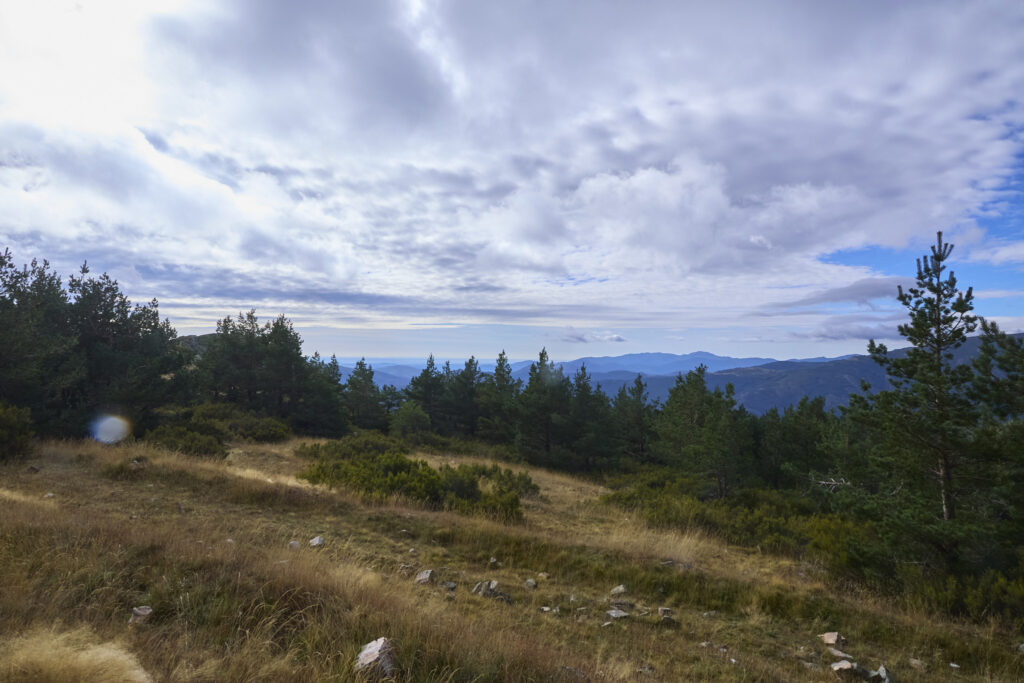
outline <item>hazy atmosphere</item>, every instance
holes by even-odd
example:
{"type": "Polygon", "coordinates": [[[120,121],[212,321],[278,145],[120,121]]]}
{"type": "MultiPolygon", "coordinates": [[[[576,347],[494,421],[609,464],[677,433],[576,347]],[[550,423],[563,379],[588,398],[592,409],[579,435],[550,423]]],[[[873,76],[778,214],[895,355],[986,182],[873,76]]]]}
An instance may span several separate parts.
{"type": "Polygon", "coordinates": [[[906,315],[893,296],[940,229],[957,246],[952,263],[962,285],[976,288],[977,311],[1012,332],[1024,329],[1024,200],[1024,102],[1024,4],[1013,2],[706,3],[444,2],[7,2],[0,12],[0,242],[19,263],[38,257],[69,274],[86,259],[94,272],[108,271],[135,302],[156,298],[180,335],[212,332],[218,318],[251,308],[267,318],[285,313],[303,336],[307,353],[403,357],[532,356],[544,345],[555,358],[657,351],[788,357],[863,353],[868,337],[890,341],[906,315]]]}

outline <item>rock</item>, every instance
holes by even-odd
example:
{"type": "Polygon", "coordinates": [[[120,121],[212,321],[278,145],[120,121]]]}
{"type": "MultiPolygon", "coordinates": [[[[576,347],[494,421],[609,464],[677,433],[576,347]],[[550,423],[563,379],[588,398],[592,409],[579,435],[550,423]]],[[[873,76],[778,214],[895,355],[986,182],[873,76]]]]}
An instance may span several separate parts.
{"type": "Polygon", "coordinates": [[[660,616],[660,623],[666,625],[674,625],[678,622],[671,616],[666,616],[660,616]]]}
{"type": "Polygon", "coordinates": [[[132,608],[132,616],[130,617],[129,624],[141,624],[145,622],[153,612],[152,607],[145,605],[141,606],[135,607],[132,608]]]}
{"type": "Polygon", "coordinates": [[[603,628],[606,627],[610,626],[614,623],[611,621],[606,622],[602,623],[601,627],[603,628]]]}
{"type": "Polygon", "coordinates": [[[663,618],[668,616],[669,617],[672,615],[673,611],[670,607],[659,607],[658,612],[659,616],[663,618]]]}
{"type": "Polygon", "coordinates": [[[495,556],[491,556],[488,563],[489,567],[494,568],[501,567],[502,565],[495,556]]]}
{"type": "Polygon", "coordinates": [[[713,617],[717,615],[717,611],[715,610],[712,610],[701,613],[703,618],[708,618],[713,617]]]}
{"type": "MultiPolygon", "coordinates": [[[[539,572],[537,576],[541,579],[543,580],[547,580],[549,578],[549,574],[545,572],[539,572]]],[[[1021,646],[1024,647],[1024,645],[1021,646]]]]}
{"type": "Polygon", "coordinates": [[[959,665],[952,662],[950,662],[949,665],[950,668],[955,669],[960,669],[961,667],[959,665]]]}
{"type": "Polygon", "coordinates": [[[1020,643],[1017,647],[1017,649],[1018,653],[1023,654],[1024,654],[1024,643],[1020,643]]]}
{"type": "Polygon", "coordinates": [[[395,666],[392,643],[389,639],[382,637],[363,646],[357,657],[354,671],[373,678],[392,678],[395,672],[395,666]]]}
{"type": "Polygon", "coordinates": [[[887,670],[884,664],[879,666],[878,670],[869,672],[866,680],[878,683],[890,683],[891,681],[887,670]]]}
{"type": "Polygon", "coordinates": [[[616,586],[610,591],[610,595],[615,596],[623,594],[627,592],[627,588],[621,584],[616,586]]]}
{"type": "Polygon", "coordinates": [[[553,610],[549,607],[547,606],[543,606],[539,608],[539,611],[546,613],[550,612],[553,610]]]}
{"type": "Polygon", "coordinates": [[[234,544],[234,540],[231,538],[227,538],[225,542],[230,545],[234,544]]]}
{"type": "Polygon", "coordinates": [[[415,580],[415,584],[428,584],[434,581],[435,574],[434,570],[430,569],[426,569],[421,571],[416,575],[415,580]]]}
{"type": "Polygon", "coordinates": [[[718,649],[720,653],[724,654],[728,652],[728,646],[726,645],[720,645],[718,649]]]}
{"type": "Polygon", "coordinates": [[[398,571],[403,574],[408,574],[415,570],[415,566],[407,564],[401,564],[398,571]]]}
{"type": "Polygon", "coordinates": [[[826,645],[833,646],[841,646],[846,640],[837,632],[828,632],[819,635],[819,637],[826,645]]]}
{"type": "Polygon", "coordinates": [[[830,667],[833,672],[837,674],[840,678],[848,680],[863,679],[868,679],[871,673],[856,663],[845,659],[834,663],[830,667]]]}
{"type": "Polygon", "coordinates": [[[637,669],[637,673],[644,675],[651,675],[655,674],[656,670],[654,666],[648,663],[644,663],[639,667],[637,669]]]}
{"type": "Polygon", "coordinates": [[[50,492],[47,493],[43,495],[44,498],[52,498],[56,495],[54,493],[50,492]]]}
{"type": "Polygon", "coordinates": [[[628,613],[622,610],[618,609],[613,609],[606,612],[608,617],[614,620],[628,617],[630,615],[628,613]]]}
{"type": "Polygon", "coordinates": [[[632,610],[635,608],[635,604],[630,601],[612,601],[610,604],[612,608],[623,610],[632,610]]]}
{"type": "Polygon", "coordinates": [[[919,659],[913,658],[909,658],[908,662],[912,668],[921,671],[926,671],[928,667],[926,663],[919,659]]]}
{"type": "Polygon", "coordinates": [[[704,641],[700,643],[699,642],[699,646],[703,648],[707,648],[712,646],[712,643],[709,641],[704,641]]]}
{"type": "Polygon", "coordinates": [[[457,588],[457,583],[449,581],[441,584],[443,588],[447,589],[449,591],[455,591],[457,588]]]}
{"type": "Polygon", "coordinates": [[[853,658],[852,656],[837,649],[833,647],[829,647],[828,652],[835,657],[844,659],[848,659],[852,660],[853,658]]]}
{"type": "Polygon", "coordinates": [[[324,538],[318,535],[313,538],[309,540],[309,547],[318,547],[324,545],[324,538]]]}
{"type": "Polygon", "coordinates": [[[416,554],[417,552],[415,548],[410,548],[408,552],[410,553],[408,554],[416,554]]]}
{"type": "Polygon", "coordinates": [[[537,589],[537,583],[533,578],[529,578],[524,581],[524,586],[529,589],[537,589]]]}
{"type": "Polygon", "coordinates": [[[301,544],[296,540],[291,540],[288,545],[289,550],[297,550],[300,548],[301,544]]]}

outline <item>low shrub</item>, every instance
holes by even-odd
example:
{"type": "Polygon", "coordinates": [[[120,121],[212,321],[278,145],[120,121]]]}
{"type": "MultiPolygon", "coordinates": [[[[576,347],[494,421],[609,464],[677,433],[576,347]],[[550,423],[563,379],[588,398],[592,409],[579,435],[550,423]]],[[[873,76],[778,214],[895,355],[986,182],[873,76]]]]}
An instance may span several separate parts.
{"type": "Polygon", "coordinates": [[[164,424],[146,433],[144,440],[166,448],[190,455],[226,457],[227,450],[223,442],[214,436],[193,431],[182,425],[170,425],[164,424]]]}
{"type": "Polygon", "coordinates": [[[380,455],[391,452],[405,454],[409,452],[408,446],[401,440],[372,430],[367,430],[338,439],[321,443],[307,444],[303,443],[294,449],[294,454],[299,457],[314,459],[319,458],[335,460],[343,460],[362,455],[380,455]]]}
{"type": "Polygon", "coordinates": [[[432,508],[482,514],[508,522],[522,520],[520,495],[538,495],[539,489],[526,473],[516,473],[494,466],[471,465],[443,466],[436,471],[424,461],[411,459],[397,449],[378,452],[394,440],[376,433],[364,433],[336,441],[297,447],[296,453],[305,457],[316,457],[316,461],[302,476],[310,481],[335,486],[345,486],[376,499],[383,500],[396,495],[418,501],[432,508]]]}
{"type": "Polygon", "coordinates": [[[21,408],[5,403],[0,403],[0,462],[25,457],[30,453],[33,435],[31,416],[28,408],[21,408]]]}

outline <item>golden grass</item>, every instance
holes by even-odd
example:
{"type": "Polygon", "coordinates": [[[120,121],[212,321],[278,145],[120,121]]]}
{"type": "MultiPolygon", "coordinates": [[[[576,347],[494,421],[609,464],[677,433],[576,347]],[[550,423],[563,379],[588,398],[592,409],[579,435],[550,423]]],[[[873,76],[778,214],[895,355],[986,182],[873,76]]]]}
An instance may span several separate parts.
{"type": "MultiPolygon", "coordinates": [[[[524,467],[542,488],[541,498],[525,501],[526,522],[509,527],[483,518],[426,510],[397,500],[374,506],[343,491],[330,491],[294,478],[309,463],[292,455],[293,443],[268,446],[236,445],[224,461],[189,458],[141,444],[113,448],[89,442],[42,443],[33,475],[22,465],[0,466],[0,639],[35,633],[40,641],[88,626],[88,643],[134,654],[155,679],[175,681],[265,680],[269,681],[352,680],[352,663],[361,645],[383,635],[395,640],[402,680],[603,680],[821,680],[824,672],[807,669],[802,662],[828,667],[817,633],[838,628],[850,634],[852,652],[872,667],[883,662],[903,680],[1013,680],[1022,670],[1009,652],[1008,634],[896,609],[877,596],[828,594],[812,569],[793,561],[731,547],[700,534],[657,531],[598,500],[602,487],[558,473],[524,467]],[[633,617],[606,626],[610,587],[627,582],[633,617]],[[469,594],[474,582],[496,578],[512,605],[469,594]],[[441,581],[456,581],[457,591],[412,583],[414,570],[435,568],[441,581]],[[154,617],[140,628],[126,626],[132,605],[153,605],[154,617]],[[676,625],[658,624],[657,606],[674,607],[676,625]],[[926,676],[909,667],[911,655],[933,666],[926,676]],[[309,548],[307,540],[318,533],[328,540],[321,549],[309,548]],[[51,637],[46,629],[57,622],[68,625],[51,637]],[[963,668],[952,674],[947,660],[956,657],[963,668]],[[523,586],[526,577],[539,581],[536,590],[523,586]],[[292,538],[302,545],[296,552],[287,548],[292,538]]],[[[464,457],[422,456],[434,463],[471,460],[464,457]]]]}
{"type": "Polygon", "coordinates": [[[150,683],[153,679],[141,666],[135,656],[121,645],[111,642],[99,642],[95,634],[86,626],[62,632],[52,628],[36,628],[24,634],[0,641],[0,681],[24,683],[81,683],[85,681],[114,681],[126,683],[150,683]]]}

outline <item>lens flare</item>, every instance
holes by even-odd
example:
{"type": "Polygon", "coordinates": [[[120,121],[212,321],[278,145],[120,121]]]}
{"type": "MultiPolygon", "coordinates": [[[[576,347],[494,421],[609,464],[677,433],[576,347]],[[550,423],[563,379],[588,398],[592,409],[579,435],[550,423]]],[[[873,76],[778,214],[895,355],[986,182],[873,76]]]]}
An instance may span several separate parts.
{"type": "Polygon", "coordinates": [[[125,438],[128,434],[130,429],[130,425],[128,421],[121,417],[113,415],[105,415],[96,419],[91,426],[91,434],[95,440],[108,444],[113,444],[125,438]]]}

